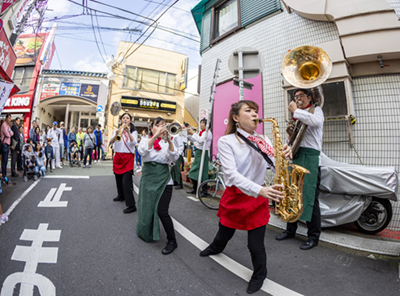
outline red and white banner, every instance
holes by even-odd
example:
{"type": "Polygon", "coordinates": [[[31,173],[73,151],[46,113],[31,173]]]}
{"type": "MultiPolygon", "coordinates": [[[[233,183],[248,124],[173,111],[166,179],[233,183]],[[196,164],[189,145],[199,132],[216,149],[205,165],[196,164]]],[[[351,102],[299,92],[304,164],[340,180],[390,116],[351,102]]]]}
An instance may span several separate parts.
{"type": "Polygon", "coordinates": [[[9,77],[11,77],[16,63],[17,58],[15,53],[4,30],[4,28],[3,27],[0,31],[0,65],[9,77]]]}
{"type": "Polygon", "coordinates": [[[47,83],[43,83],[42,92],[41,90],[40,100],[59,95],[60,84],[62,83],[58,82],[45,82],[47,83]]]}
{"type": "Polygon", "coordinates": [[[32,101],[32,95],[30,94],[22,94],[20,95],[16,95],[12,97],[9,98],[6,102],[4,108],[4,110],[9,110],[7,111],[18,109],[16,110],[21,110],[21,112],[30,112],[32,101]]]}
{"type": "Polygon", "coordinates": [[[2,13],[15,2],[18,0],[3,0],[2,5],[1,3],[1,8],[0,13],[2,13]]]}

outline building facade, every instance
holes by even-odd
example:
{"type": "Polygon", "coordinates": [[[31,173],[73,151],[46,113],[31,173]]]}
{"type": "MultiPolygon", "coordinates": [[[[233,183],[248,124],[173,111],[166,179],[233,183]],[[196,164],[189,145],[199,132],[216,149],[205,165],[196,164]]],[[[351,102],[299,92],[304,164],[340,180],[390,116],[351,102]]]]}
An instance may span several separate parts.
{"type": "MultiPolygon", "coordinates": [[[[400,21],[400,2],[394,0],[358,1],[331,0],[325,1],[277,1],[234,0],[226,1],[201,1],[191,10],[201,36],[202,71],[201,76],[200,111],[208,108],[208,100],[217,58],[222,60],[219,78],[221,84],[217,86],[216,100],[225,101],[229,99],[224,94],[229,92],[236,102],[239,98],[239,91],[232,81],[234,76],[229,69],[228,60],[232,53],[242,47],[250,47],[257,50],[264,60],[262,73],[253,79],[254,90],[245,93],[244,99],[252,99],[262,97],[262,106],[264,117],[275,116],[282,127],[289,118],[287,108],[290,98],[290,92],[293,88],[282,76],[282,61],[287,52],[299,46],[310,45],[321,47],[328,53],[333,63],[333,68],[330,78],[322,85],[325,92],[325,103],[323,109],[326,116],[322,151],[334,160],[357,164],[363,163],[369,166],[393,166],[400,172],[400,21]],[[349,120],[356,117],[356,125],[351,125],[349,120]]],[[[393,202],[394,214],[388,229],[400,230],[400,205],[393,202]]],[[[214,117],[214,123],[222,129],[229,110],[227,106],[226,114],[218,112],[219,119],[214,117]]],[[[266,124],[264,128],[265,134],[271,136],[271,126],[266,124]]]]}
{"type": "MultiPolygon", "coordinates": [[[[126,112],[132,115],[138,133],[145,129],[147,132],[152,120],[158,117],[162,117],[169,123],[174,121],[183,124],[184,119],[185,83],[185,78],[187,66],[187,56],[183,54],[149,46],[142,45],[131,55],[127,57],[125,66],[119,63],[112,66],[113,72],[116,76],[111,85],[110,98],[107,110],[107,126],[110,131],[115,130],[119,125],[119,116],[113,116],[110,112],[110,107],[113,102],[120,102],[122,107],[120,115],[126,112]]],[[[139,46],[133,43],[120,41],[116,57],[122,57],[139,46]]]]}

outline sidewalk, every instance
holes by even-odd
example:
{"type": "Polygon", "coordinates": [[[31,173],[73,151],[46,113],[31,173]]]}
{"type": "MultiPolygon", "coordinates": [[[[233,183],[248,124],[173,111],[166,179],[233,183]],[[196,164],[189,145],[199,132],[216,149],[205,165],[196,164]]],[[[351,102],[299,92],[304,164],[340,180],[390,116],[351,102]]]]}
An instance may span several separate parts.
{"type": "MultiPolygon", "coordinates": [[[[323,229],[321,234],[320,241],[335,245],[360,251],[368,252],[376,254],[400,257],[400,232],[385,230],[375,235],[370,235],[364,234],[358,231],[357,228],[351,224],[343,225],[336,227],[323,229]]],[[[268,225],[282,230],[286,229],[286,223],[282,222],[274,213],[272,208],[271,213],[271,217],[268,225]]],[[[297,235],[307,237],[307,226],[303,223],[299,223],[298,226],[297,235]]],[[[184,182],[184,186],[188,188],[192,188],[192,184],[184,182]]]]}

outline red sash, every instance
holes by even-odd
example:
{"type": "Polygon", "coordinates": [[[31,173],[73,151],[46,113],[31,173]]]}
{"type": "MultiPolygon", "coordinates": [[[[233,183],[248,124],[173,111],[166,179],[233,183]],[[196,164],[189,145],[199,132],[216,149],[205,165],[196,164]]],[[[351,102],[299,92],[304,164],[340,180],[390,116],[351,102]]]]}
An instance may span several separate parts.
{"type": "Polygon", "coordinates": [[[219,210],[216,216],[220,217],[220,223],[227,227],[242,230],[251,230],[268,224],[270,217],[268,199],[261,196],[254,198],[253,196],[249,196],[245,194],[240,190],[234,186],[226,188],[220,201],[219,210]]]}
{"type": "Polygon", "coordinates": [[[116,174],[123,174],[127,172],[132,171],[134,167],[134,155],[131,153],[122,153],[116,152],[113,159],[113,172],[116,174]]]}

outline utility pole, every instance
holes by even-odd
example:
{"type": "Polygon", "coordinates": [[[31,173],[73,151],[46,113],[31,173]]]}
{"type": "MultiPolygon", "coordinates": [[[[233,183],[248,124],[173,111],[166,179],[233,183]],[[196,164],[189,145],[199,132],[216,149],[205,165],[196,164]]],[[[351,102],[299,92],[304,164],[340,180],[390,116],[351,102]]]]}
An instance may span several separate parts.
{"type": "Polygon", "coordinates": [[[30,15],[32,11],[35,7],[38,1],[39,2],[44,0],[34,0],[30,6],[28,10],[24,16],[19,24],[18,28],[15,33],[12,33],[10,40],[11,46],[14,46],[17,38],[21,33],[26,22],[30,15]]]}

